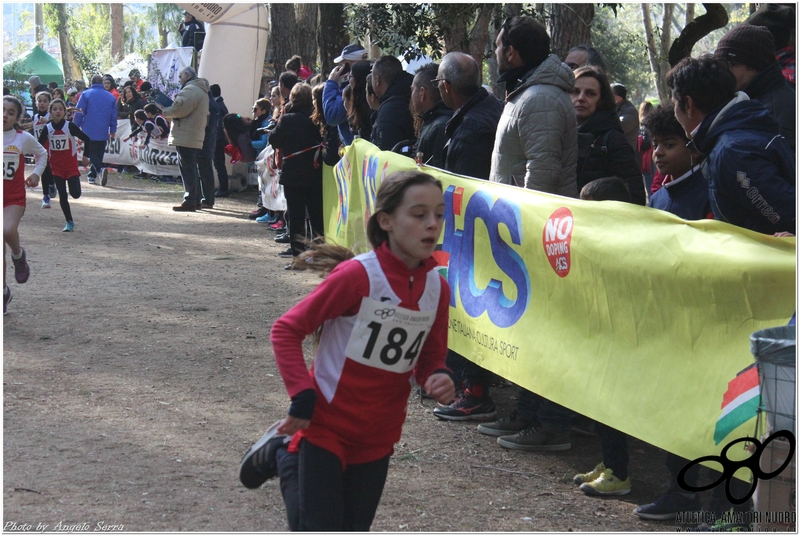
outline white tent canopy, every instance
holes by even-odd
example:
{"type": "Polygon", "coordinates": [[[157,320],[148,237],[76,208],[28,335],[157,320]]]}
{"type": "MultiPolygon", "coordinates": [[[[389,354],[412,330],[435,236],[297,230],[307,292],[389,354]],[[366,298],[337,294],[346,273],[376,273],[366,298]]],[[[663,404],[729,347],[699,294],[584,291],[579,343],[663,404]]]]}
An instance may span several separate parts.
{"type": "Polygon", "coordinates": [[[139,70],[143,79],[147,79],[148,67],[146,60],[136,53],[131,53],[124,57],[124,59],[109,69],[108,74],[112,75],[114,78],[120,81],[120,85],[129,79],[128,73],[135,68],[139,70]]]}

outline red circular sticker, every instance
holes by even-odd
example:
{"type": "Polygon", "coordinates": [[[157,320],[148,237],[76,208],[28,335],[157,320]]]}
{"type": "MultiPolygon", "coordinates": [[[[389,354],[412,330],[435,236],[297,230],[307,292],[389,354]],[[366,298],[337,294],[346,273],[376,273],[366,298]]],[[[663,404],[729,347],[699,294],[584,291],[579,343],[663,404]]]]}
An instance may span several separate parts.
{"type": "Polygon", "coordinates": [[[572,233],[574,224],[573,216],[569,209],[565,207],[561,207],[554,212],[547,220],[543,235],[543,244],[546,255],[552,268],[559,277],[566,277],[569,273],[571,266],[571,257],[570,253],[572,233]]]}

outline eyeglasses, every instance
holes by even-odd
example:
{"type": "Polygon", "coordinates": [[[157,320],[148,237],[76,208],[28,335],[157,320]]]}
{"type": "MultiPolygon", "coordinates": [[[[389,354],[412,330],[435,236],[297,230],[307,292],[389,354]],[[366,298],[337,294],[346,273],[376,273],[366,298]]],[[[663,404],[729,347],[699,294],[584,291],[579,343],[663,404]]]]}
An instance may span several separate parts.
{"type": "Polygon", "coordinates": [[[452,83],[447,80],[443,78],[436,78],[429,81],[431,82],[429,83],[438,85],[441,81],[442,82],[452,83]]]}

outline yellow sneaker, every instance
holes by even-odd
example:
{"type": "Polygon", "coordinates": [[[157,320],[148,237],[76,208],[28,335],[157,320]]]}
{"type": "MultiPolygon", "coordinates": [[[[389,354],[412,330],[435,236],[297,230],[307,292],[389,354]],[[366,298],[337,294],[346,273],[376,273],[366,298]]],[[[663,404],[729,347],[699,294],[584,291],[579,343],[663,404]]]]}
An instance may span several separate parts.
{"type": "Polygon", "coordinates": [[[576,474],[573,479],[573,482],[579,485],[583,483],[591,482],[597,479],[606,469],[603,463],[599,463],[594,469],[589,472],[581,474],[576,474]]]}
{"type": "Polygon", "coordinates": [[[618,496],[628,494],[631,490],[631,483],[629,478],[623,481],[614,476],[611,469],[605,469],[597,478],[592,481],[581,484],[579,488],[585,493],[589,495],[604,496],[618,496]]]}

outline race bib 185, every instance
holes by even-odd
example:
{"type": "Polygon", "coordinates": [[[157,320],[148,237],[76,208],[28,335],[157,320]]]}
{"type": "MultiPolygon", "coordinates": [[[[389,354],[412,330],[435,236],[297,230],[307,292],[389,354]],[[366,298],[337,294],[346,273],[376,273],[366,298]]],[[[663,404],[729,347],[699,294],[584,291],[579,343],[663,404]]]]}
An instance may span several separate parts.
{"type": "Polygon", "coordinates": [[[14,153],[4,152],[3,159],[3,176],[4,180],[13,180],[14,177],[19,167],[20,163],[20,156],[18,153],[14,153]]]}

